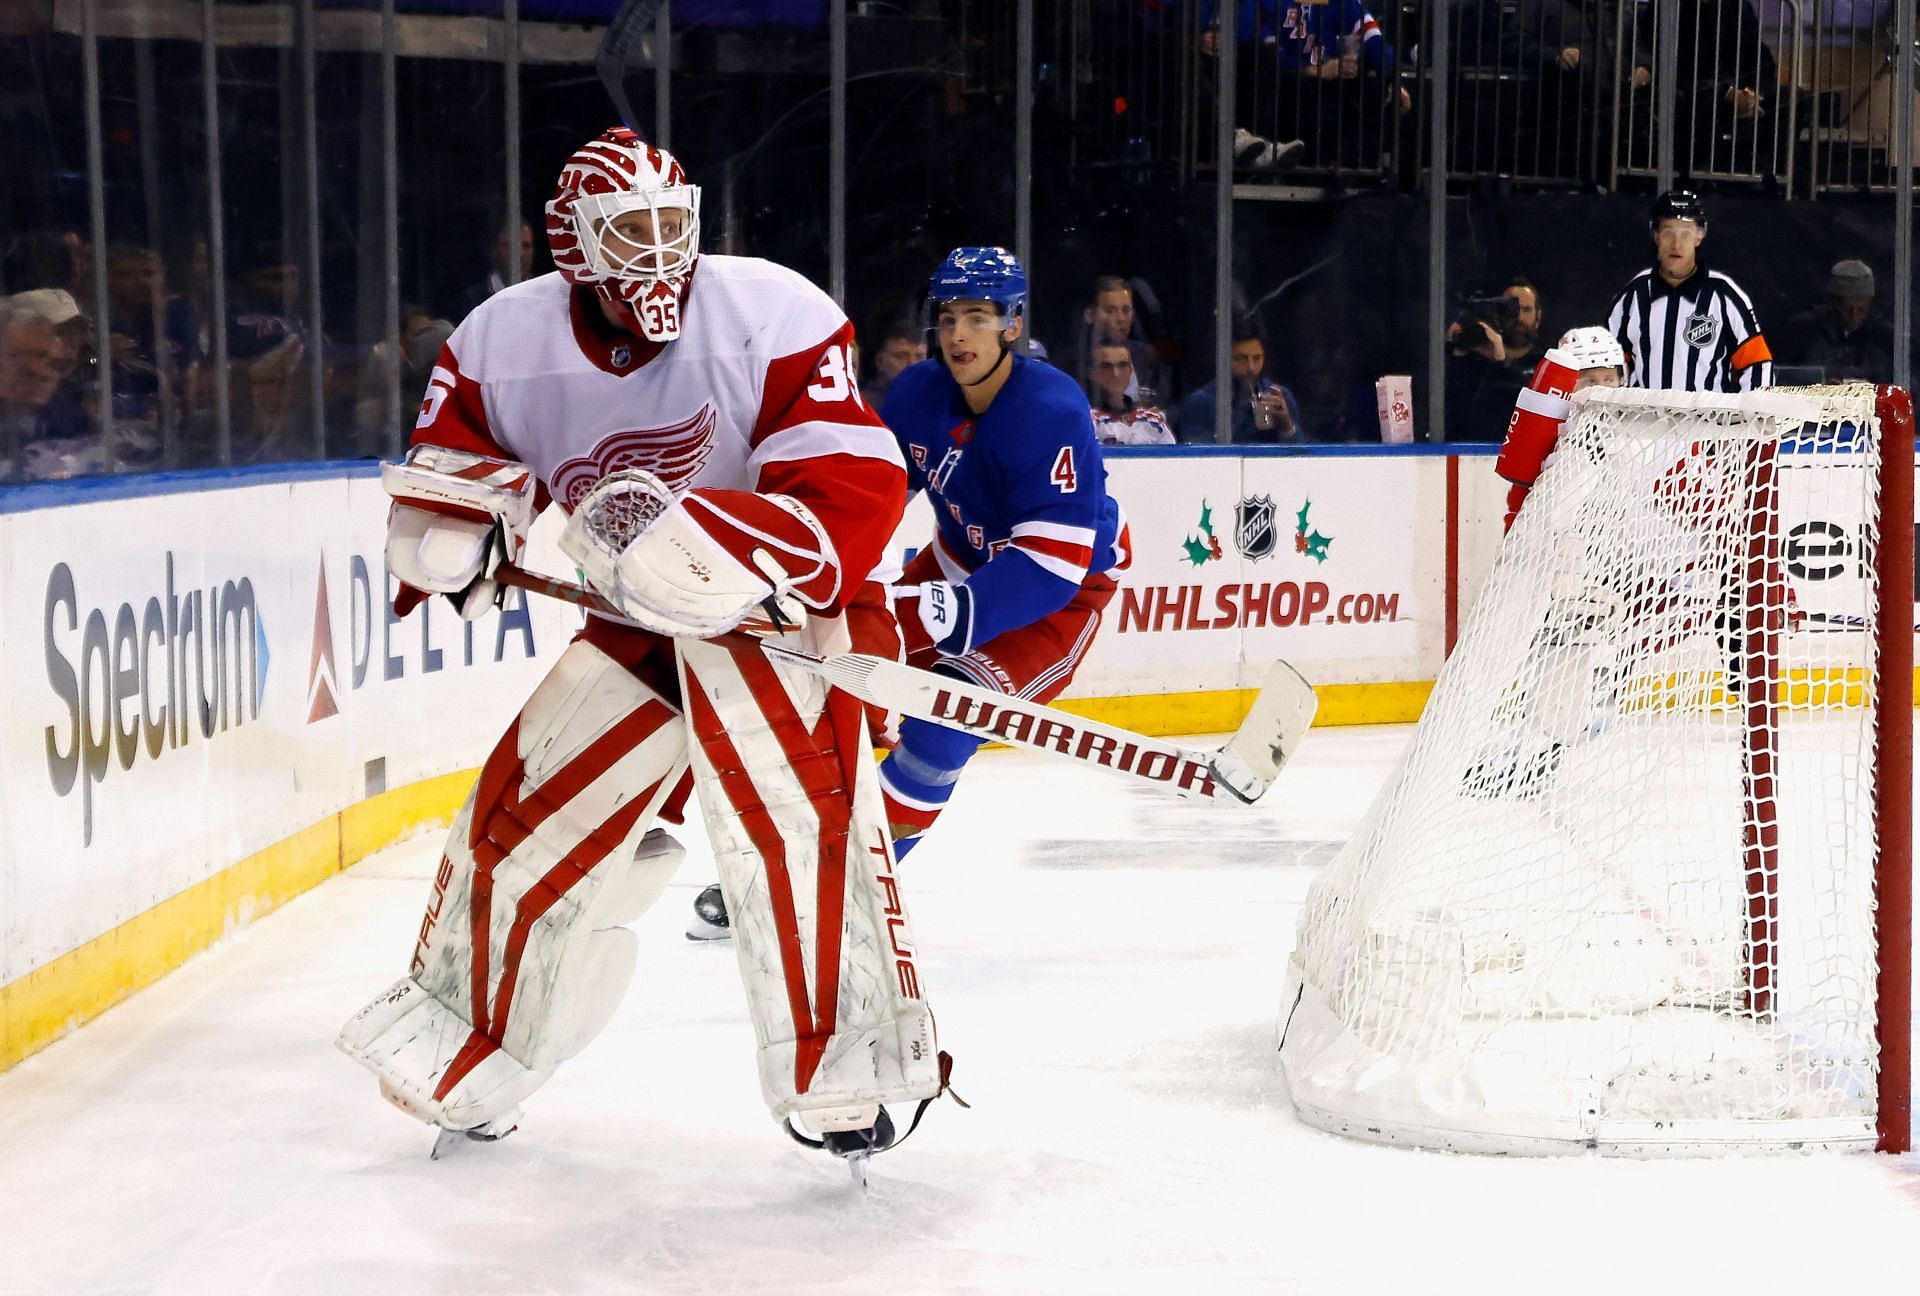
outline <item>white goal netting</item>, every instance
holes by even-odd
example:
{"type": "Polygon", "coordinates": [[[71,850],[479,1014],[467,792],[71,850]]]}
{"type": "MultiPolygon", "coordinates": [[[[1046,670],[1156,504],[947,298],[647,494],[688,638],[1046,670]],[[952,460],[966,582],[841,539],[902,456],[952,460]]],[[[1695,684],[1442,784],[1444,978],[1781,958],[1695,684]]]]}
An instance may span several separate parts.
{"type": "Polygon", "coordinates": [[[1874,389],[1865,385],[1727,396],[1604,390],[1581,394],[1553,461],[1521,511],[1397,771],[1351,841],[1310,890],[1281,1010],[1282,1062],[1297,1111],[1312,1124],[1362,1137],[1468,1150],[1683,1152],[1726,1146],[1873,1145],[1875,1134],[1875,632],[1881,447],[1874,389]]]}

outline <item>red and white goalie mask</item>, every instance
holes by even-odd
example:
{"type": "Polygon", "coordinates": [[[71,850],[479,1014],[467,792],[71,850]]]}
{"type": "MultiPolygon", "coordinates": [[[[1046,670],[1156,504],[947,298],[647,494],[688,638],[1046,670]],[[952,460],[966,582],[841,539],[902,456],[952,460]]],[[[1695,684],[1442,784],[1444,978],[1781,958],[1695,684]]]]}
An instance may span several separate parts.
{"type": "Polygon", "coordinates": [[[616,126],[579,149],[564,166],[554,195],[546,207],[547,233],[556,268],[574,285],[591,285],[629,330],[652,341],[667,342],[679,337],[684,300],[698,256],[700,188],[687,182],[683,167],[670,153],[641,141],[631,130],[616,126]]]}

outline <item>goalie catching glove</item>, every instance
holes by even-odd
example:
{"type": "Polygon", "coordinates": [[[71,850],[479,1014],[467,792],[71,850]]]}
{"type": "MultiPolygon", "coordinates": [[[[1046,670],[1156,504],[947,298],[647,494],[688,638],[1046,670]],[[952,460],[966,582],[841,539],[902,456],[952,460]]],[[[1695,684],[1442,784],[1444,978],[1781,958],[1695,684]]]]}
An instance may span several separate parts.
{"type": "Polygon", "coordinates": [[[607,475],[581,500],[569,519],[558,544],[592,586],[633,622],[658,634],[706,639],[737,628],[767,629],[748,620],[763,608],[775,632],[800,624],[804,605],[829,607],[840,588],[831,542],[808,508],[786,496],[703,488],[677,500],[661,478],[643,470],[631,469],[607,475]]]}
{"type": "Polygon", "coordinates": [[[415,445],[400,464],[381,464],[381,483],[394,502],[390,515],[386,555],[388,568],[398,580],[418,591],[446,594],[466,620],[474,620],[499,604],[501,588],[491,577],[503,562],[518,562],[533,518],[536,480],[528,465],[429,444],[415,445]]]}

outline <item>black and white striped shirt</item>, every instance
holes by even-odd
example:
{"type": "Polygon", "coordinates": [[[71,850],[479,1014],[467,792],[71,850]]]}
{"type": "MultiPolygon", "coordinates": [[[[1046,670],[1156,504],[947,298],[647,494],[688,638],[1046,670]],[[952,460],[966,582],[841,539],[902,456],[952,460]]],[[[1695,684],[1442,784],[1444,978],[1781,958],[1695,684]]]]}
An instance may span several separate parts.
{"type": "Polygon", "coordinates": [[[1621,344],[1628,361],[1627,383],[1631,387],[1693,391],[1739,392],[1764,388],[1772,385],[1772,356],[1747,294],[1730,277],[1699,264],[1694,274],[1678,286],[1670,285],[1652,269],[1639,272],[1613,304],[1607,324],[1621,344]]]}

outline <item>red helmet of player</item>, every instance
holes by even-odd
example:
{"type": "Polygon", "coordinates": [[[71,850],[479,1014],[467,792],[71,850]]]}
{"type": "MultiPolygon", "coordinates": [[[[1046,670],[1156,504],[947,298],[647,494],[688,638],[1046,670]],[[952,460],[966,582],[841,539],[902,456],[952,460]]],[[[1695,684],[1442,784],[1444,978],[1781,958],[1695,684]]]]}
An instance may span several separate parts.
{"type": "Polygon", "coordinates": [[[671,341],[680,334],[682,304],[698,257],[700,188],[689,183],[680,162],[669,153],[642,141],[630,130],[616,126],[576,151],[563,167],[554,196],[546,206],[547,235],[556,268],[574,285],[591,285],[629,330],[654,341],[671,341]]]}

